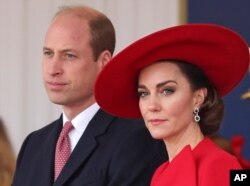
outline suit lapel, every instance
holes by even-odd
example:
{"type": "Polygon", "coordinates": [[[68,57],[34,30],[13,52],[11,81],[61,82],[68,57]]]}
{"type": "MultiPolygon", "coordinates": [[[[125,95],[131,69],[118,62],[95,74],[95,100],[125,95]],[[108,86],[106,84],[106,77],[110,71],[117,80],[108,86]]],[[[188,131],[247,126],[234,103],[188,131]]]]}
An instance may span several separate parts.
{"type": "Polygon", "coordinates": [[[43,178],[40,181],[40,185],[52,185],[54,181],[54,156],[57,139],[59,135],[62,128],[62,117],[59,117],[61,118],[57,120],[53,123],[52,124],[53,127],[50,132],[48,136],[44,139],[45,141],[44,145],[40,148],[44,148],[42,150],[41,160],[39,166],[40,164],[41,175],[43,175],[39,177],[43,178]]]}
{"type": "Polygon", "coordinates": [[[56,186],[63,185],[73,174],[77,169],[81,167],[82,168],[84,163],[95,149],[97,145],[97,139],[96,141],[97,136],[104,134],[109,124],[114,118],[114,116],[109,115],[101,110],[99,110],[92,120],[91,120],[82,136],[77,144],[70,157],[67,163],[63,169],[56,182],[54,186],[56,186]]]}

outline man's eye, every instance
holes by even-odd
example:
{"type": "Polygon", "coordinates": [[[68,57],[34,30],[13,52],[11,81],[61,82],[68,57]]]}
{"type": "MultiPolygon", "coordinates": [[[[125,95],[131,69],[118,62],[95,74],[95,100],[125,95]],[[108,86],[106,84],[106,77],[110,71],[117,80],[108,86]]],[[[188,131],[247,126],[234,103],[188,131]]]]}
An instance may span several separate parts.
{"type": "Polygon", "coordinates": [[[68,59],[71,59],[76,58],[76,55],[68,53],[66,55],[65,53],[65,57],[68,59]]]}
{"type": "Polygon", "coordinates": [[[54,54],[50,51],[43,51],[43,55],[46,56],[52,56],[54,54]]]}

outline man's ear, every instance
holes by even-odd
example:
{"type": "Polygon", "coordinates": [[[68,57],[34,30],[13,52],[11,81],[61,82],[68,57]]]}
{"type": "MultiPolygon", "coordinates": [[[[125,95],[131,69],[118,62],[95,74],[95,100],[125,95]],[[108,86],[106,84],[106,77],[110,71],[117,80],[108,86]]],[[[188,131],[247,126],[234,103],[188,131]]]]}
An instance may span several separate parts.
{"type": "Polygon", "coordinates": [[[207,95],[207,88],[202,88],[197,90],[196,90],[194,94],[195,94],[194,97],[194,103],[195,107],[200,107],[200,104],[201,106],[204,102],[207,95]]]}
{"type": "Polygon", "coordinates": [[[97,62],[99,65],[100,69],[101,69],[111,60],[112,56],[112,55],[108,50],[104,50],[99,56],[97,60],[97,62]]]}

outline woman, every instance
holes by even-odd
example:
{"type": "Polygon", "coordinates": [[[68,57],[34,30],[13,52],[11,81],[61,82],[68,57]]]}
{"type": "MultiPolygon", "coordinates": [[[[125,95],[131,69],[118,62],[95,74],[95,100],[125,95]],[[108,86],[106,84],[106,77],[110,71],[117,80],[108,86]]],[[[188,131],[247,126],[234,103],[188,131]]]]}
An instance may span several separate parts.
{"type": "Polygon", "coordinates": [[[12,146],[8,138],[7,132],[6,132],[3,121],[2,121],[0,117],[0,186],[9,186],[11,185],[15,167],[15,157],[14,153],[12,149],[12,146]]]}
{"type": "Polygon", "coordinates": [[[236,158],[218,147],[208,137],[216,133],[223,118],[223,104],[222,97],[234,89],[247,72],[249,61],[248,47],[242,38],[234,32],[221,26],[209,24],[188,24],[165,29],[140,39],[122,51],[103,69],[96,82],[95,88],[96,100],[101,107],[112,114],[128,118],[143,118],[150,133],[156,139],[163,139],[168,152],[169,160],[157,169],[152,179],[151,186],[175,185],[180,186],[186,185],[191,186],[229,186],[230,169],[242,169],[236,158]]]}

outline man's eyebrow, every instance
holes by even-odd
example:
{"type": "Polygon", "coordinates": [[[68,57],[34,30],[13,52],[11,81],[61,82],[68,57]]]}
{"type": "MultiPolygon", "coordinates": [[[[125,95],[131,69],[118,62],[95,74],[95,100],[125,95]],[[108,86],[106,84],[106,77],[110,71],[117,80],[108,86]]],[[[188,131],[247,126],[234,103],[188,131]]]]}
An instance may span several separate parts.
{"type": "MultiPolygon", "coordinates": [[[[73,51],[73,50],[69,48],[66,48],[59,51],[60,52],[66,52],[73,51]]],[[[47,47],[43,47],[43,51],[48,50],[53,50],[51,48],[47,47]]]]}
{"type": "Polygon", "coordinates": [[[48,47],[43,47],[43,51],[48,50],[52,50],[48,47]]]}

